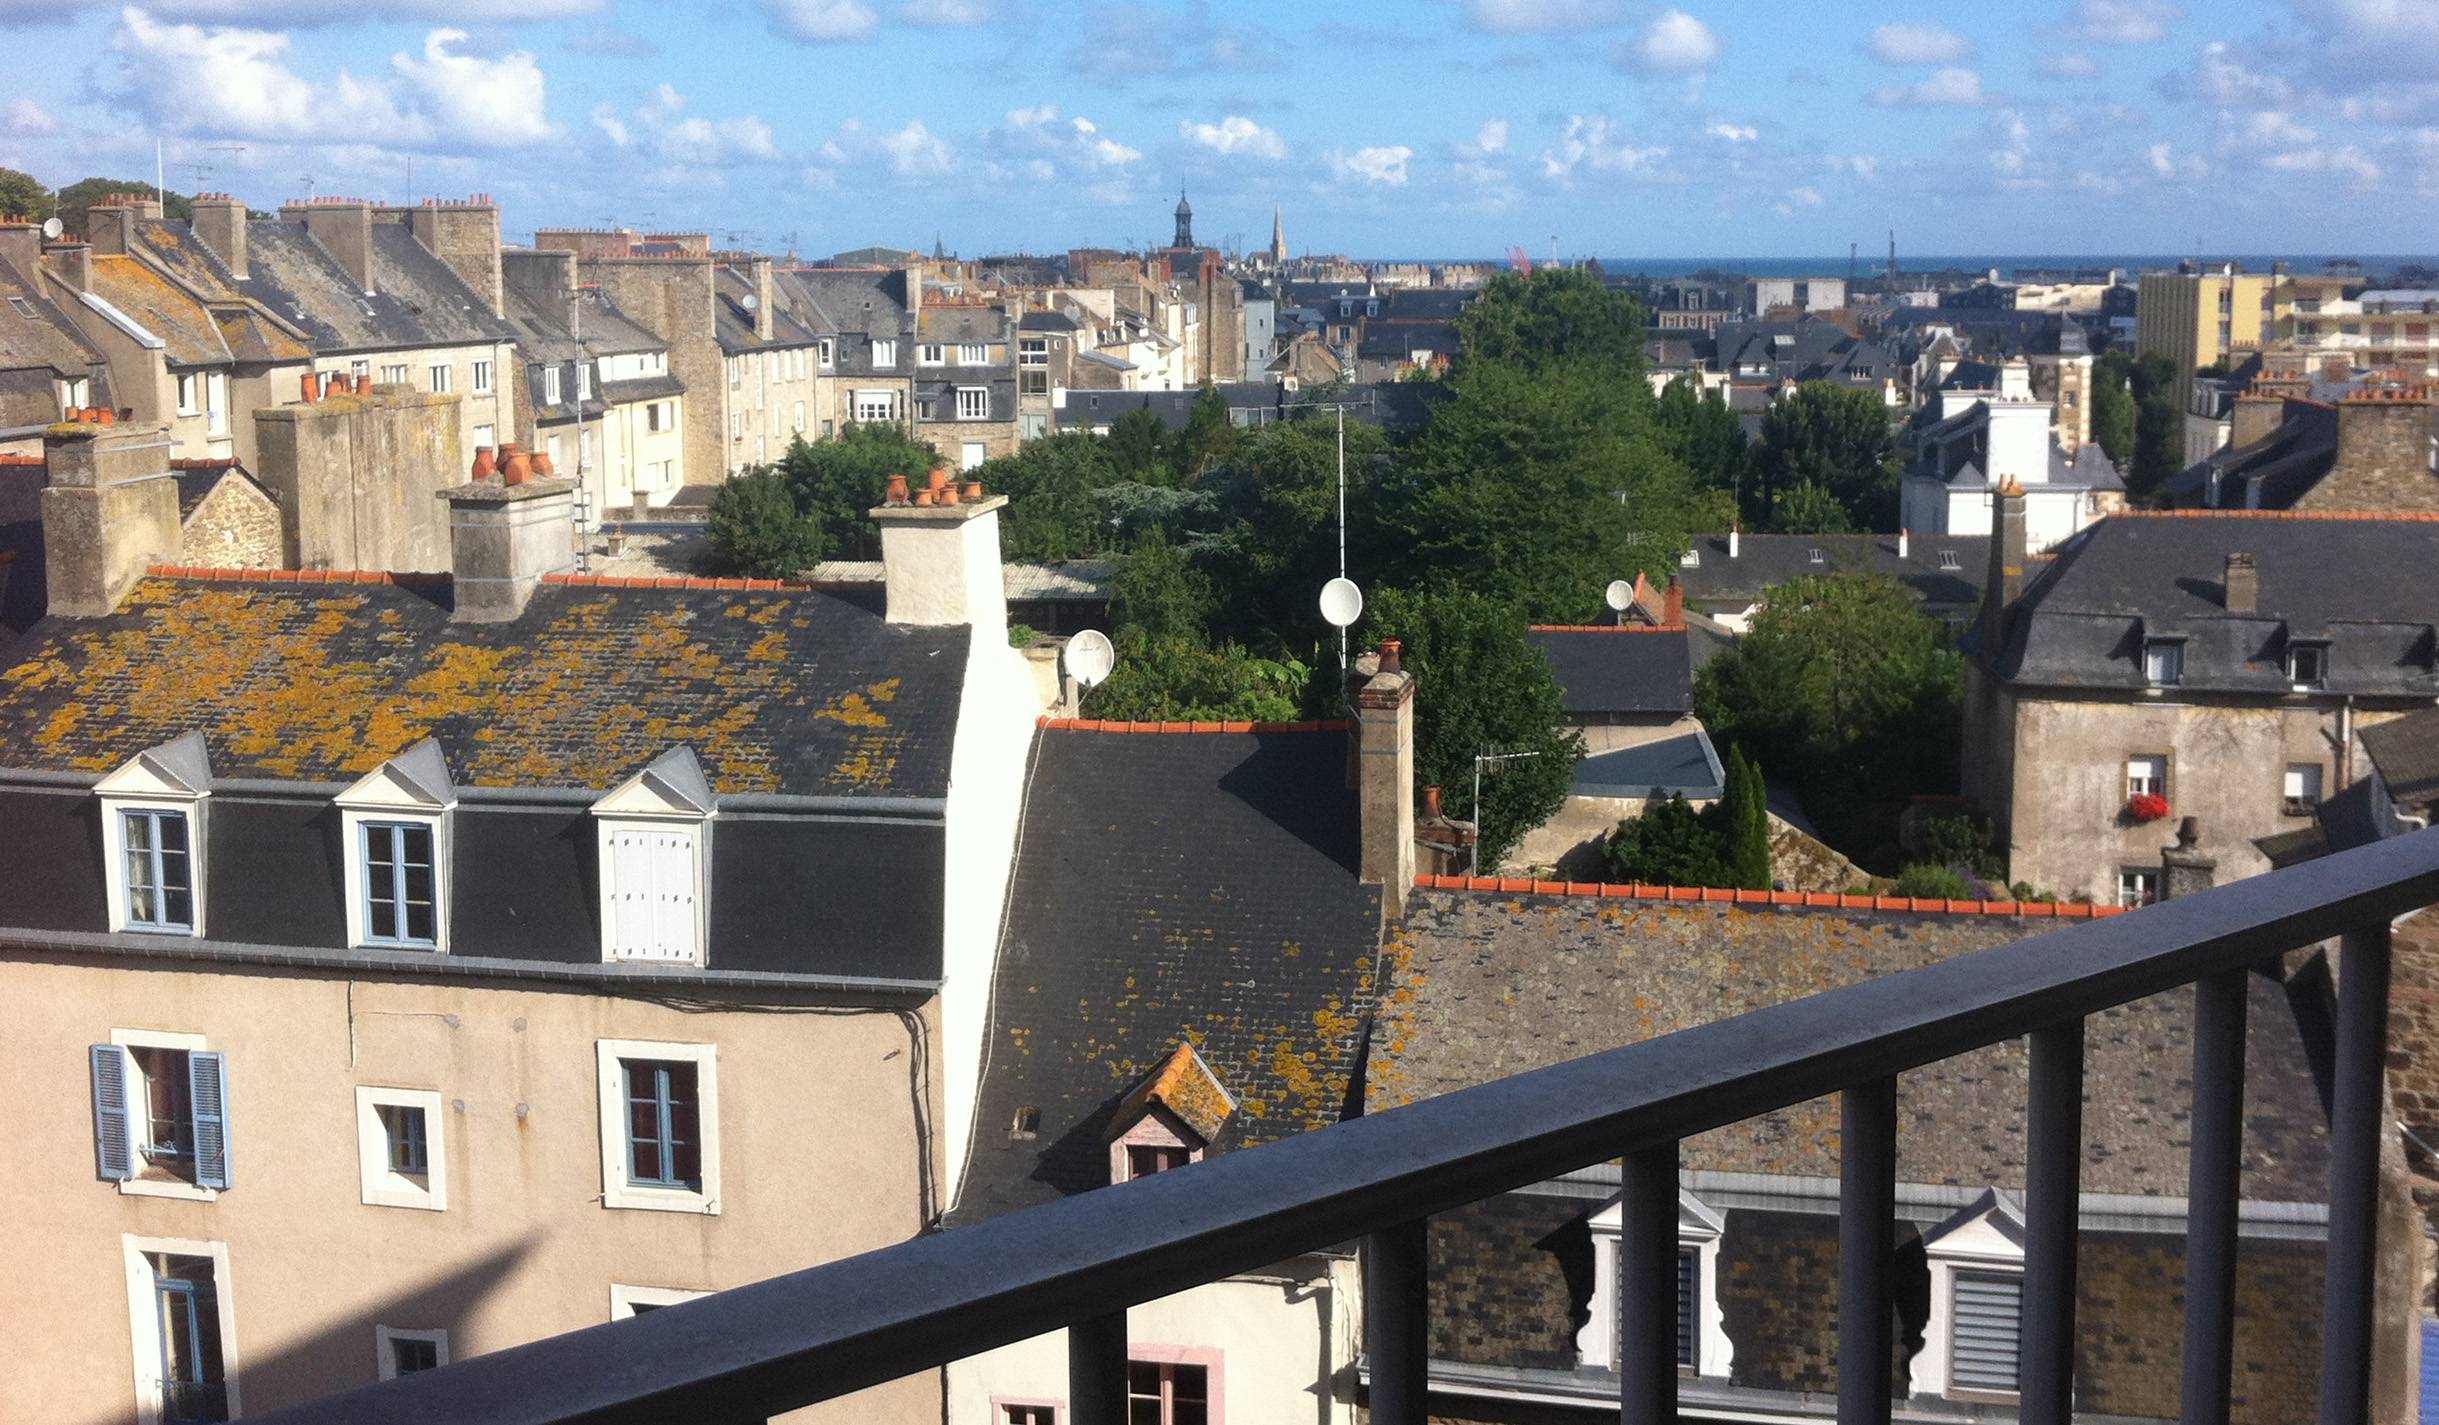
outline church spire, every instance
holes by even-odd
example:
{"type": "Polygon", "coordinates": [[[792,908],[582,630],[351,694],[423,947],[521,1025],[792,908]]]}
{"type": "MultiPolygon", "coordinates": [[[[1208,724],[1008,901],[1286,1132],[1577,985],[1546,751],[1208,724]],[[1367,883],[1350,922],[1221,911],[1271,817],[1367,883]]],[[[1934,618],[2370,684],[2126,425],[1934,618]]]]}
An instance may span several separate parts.
{"type": "Polygon", "coordinates": [[[1283,208],[1274,204],[1274,222],[1269,251],[1270,259],[1274,266],[1283,266],[1288,258],[1283,229],[1283,208]]]}

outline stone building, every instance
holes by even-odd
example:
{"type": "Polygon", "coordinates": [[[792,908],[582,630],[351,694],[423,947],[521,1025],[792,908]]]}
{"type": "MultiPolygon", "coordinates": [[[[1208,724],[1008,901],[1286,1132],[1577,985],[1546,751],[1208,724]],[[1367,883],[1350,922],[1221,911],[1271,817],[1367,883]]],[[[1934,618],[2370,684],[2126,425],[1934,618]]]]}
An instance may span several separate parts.
{"type": "Polygon", "coordinates": [[[179,459],[172,462],[172,477],[178,490],[181,536],[174,563],[187,566],[232,569],[276,569],[286,565],[281,508],[270,492],[233,460],[179,459]]]}
{"type": "Polygon", "coordinates": [[[109,363],[89,342],[61,306],[59,287],[45,278],[42,265],[43,237],[31,224],[0,219],[0,303],[16,320],[0,324],[0,456],[38,455],[41,429],[69,412],[97,405],[115,407],[109,363]]]}
{"type": "Polygon", "coordinates": [[[829,374],[819,362],[821,336],[813,312],[789,301],[776,282],[773,259],[758,254],[724,253],[716,279],[718,340],[725,359],[728,456],[724,469],[729,474],[777,460],[795,439],[816,439],[818,414],[827,405],[829,374]]]}
{"type": "Polygon", "coordinates": [[[535,234],[536,250],[574,252],[577,256],[576,283],[596,287],[619,312],[666,345],[668,375],[685,394],[677,403],[679,479],[687,484],[717,484],[726,478],[733,449],[727,430],[728,359],[719,341],[717,274],[707,247],[622,231],[544,229],[535,234]]]}
{"type": "Polygon", "coordinates": [[[928,293],[917,318],[912,396],[915,434],[960,469],[970,469],[986,460],[1014,454],[1020,441],[1018,357],[1014,322],[1003,297],[962,293],[954,297],[928,293]]]}
{"type": "Polygon", "coordinates": [[[817,363],[828,383],[828,406],[817,415],[817,433],[826,437],[852,424],[890,424],[912,432],[916,333],[924,297],[919,265],[900,268],[860,267],[797,267],[782,273],[781,278],[799,297],[818,336],[817,363]]]}
{"type": "Polygon", "coordinates": [[[2330,401],[2287,391],[2278,384],[2262,383],[2233,400],[2228,443],[2170,480],[2167,493],[2181,506],[2230,509],[2439,512],[2439,412],[2430,386],[2375,385],[2348,389],[2330,401]]]}
{"type": "Polygon", "coordinates": [[[526,362],[526,412],[519,428],[530,430],[535,453],[548,454],[558,473],[578,480],[587,525],[632,513],[639,496],[649,508],[669,505],[684,483],[683,410],[689,394],[670,368],[668,344],[631,320],[596,286],[580,288],[574,281],[575,254],[565,251],[504,251],[508,318],[519,332],[519,349],[526,362]]]}

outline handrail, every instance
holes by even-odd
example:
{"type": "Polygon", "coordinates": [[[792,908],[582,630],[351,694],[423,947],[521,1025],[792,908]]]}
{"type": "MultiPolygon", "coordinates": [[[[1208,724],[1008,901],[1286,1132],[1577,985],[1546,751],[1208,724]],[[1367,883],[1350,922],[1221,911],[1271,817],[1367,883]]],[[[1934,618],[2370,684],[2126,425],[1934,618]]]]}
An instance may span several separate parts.
{"type": "Polygon", "coordinates": [[[339,1420],[359,1425],[561,1425],[764,1418],[1369,1233],[1742,1120],[2144,998],[2439,902],[2439,832],[2420,832],[2113,917],[1808,997],[1318,1130],[1111,1190],[1090,1193],[686,1302],[630,1321],[588,1328],[256,1417],[267,1425],[339,1420]]]}

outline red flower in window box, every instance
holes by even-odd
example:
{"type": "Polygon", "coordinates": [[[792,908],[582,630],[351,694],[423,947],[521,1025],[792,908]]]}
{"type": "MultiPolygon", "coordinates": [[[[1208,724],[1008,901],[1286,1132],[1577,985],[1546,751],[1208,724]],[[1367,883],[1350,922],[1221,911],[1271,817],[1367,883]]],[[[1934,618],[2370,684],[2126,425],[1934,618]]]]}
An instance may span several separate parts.
{"type": "Polygon", "coordinates": [[[2126,813],[2135,823],[2149,823],[2167,818],[2170,814],[2170,806],[2164,797],[2155,793],[2137,793],[2130,797],[2126,805],[2126,813]]]}

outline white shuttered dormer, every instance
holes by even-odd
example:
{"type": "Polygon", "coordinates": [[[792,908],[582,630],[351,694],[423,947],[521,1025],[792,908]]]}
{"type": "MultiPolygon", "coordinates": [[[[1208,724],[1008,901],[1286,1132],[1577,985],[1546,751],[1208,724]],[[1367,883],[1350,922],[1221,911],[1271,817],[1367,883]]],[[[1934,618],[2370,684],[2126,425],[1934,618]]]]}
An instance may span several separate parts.
{"type": "Polygon", "coordinates": [[[665,754],[592,805],[598,830],[601,919],[604,961],[699,965],[706,963],[708,835],[715,799],[691,751],[681,746],[665,754]]]}

